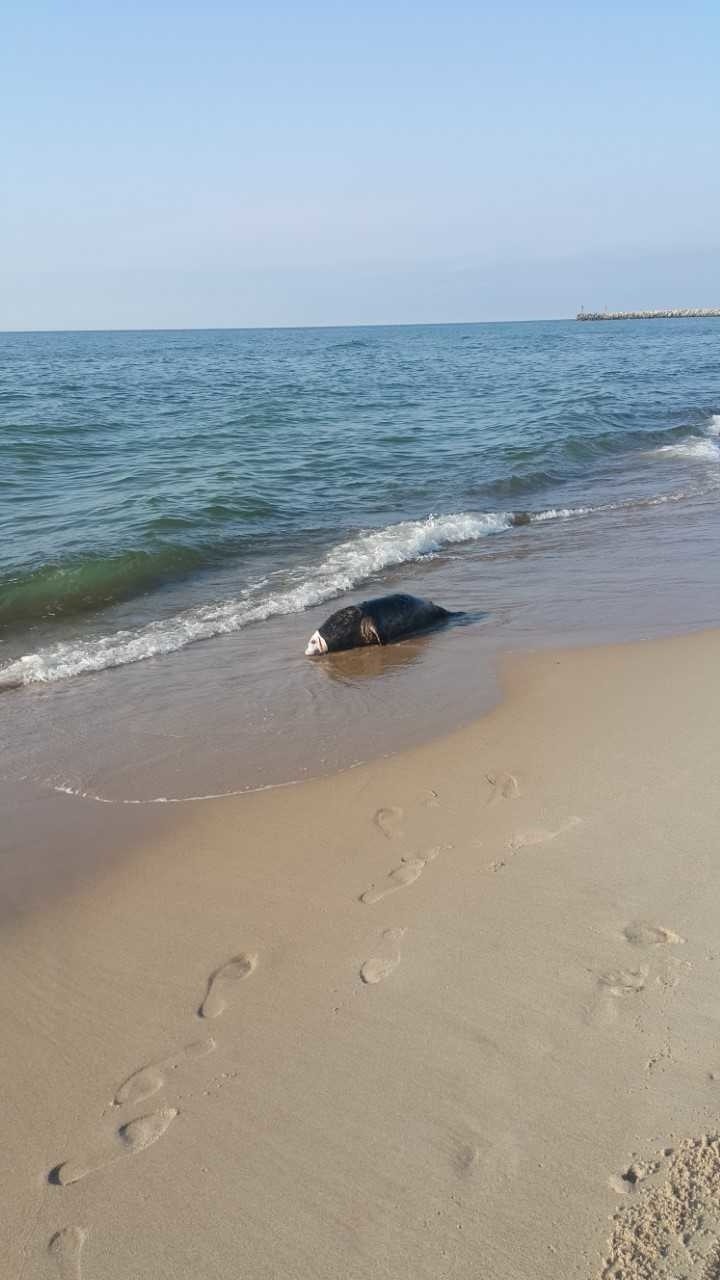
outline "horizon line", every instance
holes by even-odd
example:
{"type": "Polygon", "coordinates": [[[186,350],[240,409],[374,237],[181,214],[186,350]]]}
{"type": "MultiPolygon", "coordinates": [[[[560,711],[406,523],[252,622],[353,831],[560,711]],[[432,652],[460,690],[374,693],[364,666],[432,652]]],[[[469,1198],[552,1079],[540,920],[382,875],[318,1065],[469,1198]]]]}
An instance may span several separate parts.
{"type": "Polygon", "coordinates": [[[33,328],[7,328],[0,326],[0,335],[44,334],[59,333],[155,333],[268,331],[281,330],[372,329],[376,328],[441,327],[469,326],[491,324],[555,323],[576,320],[574,315],[560,316],[540,316],[529,318],[439,321],[354,322],[318,324],[198,325],[166,326],[104,326],[33,328]]]}

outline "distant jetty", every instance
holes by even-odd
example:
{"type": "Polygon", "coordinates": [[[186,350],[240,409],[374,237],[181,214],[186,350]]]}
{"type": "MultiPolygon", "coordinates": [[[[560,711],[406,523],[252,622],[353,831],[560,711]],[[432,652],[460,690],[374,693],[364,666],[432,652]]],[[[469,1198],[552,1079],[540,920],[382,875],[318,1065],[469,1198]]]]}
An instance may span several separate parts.
{"type": "Polygon", "coordinates": [[[701,318],[720,317],[720,308],[683,308],[676,309],[617,312],[592,312],[581,310],[576,316],[577,321],[633,320],[687,318],[701,318]]]}

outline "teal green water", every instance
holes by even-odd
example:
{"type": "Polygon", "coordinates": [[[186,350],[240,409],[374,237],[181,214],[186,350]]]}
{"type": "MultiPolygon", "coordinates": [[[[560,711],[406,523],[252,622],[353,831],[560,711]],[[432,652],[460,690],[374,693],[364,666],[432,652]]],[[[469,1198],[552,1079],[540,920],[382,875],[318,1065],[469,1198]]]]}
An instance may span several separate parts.
{"type": "Polygon", "coordinates": [[[0,432],[2,437],[0,611],[6,682],[52,680],[143,659],[335,599],[401,565],[491,537],[511,539],[510,513],[527,508],[538,521],[562,519],[568,540],[588,508],[613,510],[714,489],[720,472],[718,320],[594,325],[563,322],[318,330],[0,334],[0,432]]]}

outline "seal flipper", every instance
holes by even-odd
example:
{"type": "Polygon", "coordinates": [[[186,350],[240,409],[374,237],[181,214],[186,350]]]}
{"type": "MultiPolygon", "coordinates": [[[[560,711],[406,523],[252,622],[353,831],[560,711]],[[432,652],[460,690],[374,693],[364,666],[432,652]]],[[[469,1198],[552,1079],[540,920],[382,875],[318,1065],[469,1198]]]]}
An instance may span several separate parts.
{"type": "Polygon", "coordinates": [[[361,618],[360,625],[360,633],[364,645],[383,645],[384,642],[374,621],[369,616],[365,615],[361,618]]]}
{"type": "Polygon", "coordinates": [[[448,610],[432,601],[429,602],[432,612],[430,618],[430,622],[442,622],[447,620],[466,616],[466,611],[462,610],[448,610]]]}

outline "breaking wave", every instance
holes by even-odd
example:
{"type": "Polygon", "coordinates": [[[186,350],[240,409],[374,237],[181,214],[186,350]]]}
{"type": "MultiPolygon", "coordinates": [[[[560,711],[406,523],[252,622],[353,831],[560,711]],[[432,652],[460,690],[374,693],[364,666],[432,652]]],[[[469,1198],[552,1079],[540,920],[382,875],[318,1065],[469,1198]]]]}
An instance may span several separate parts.
{"type": "Polygon", "coordinates": [[[205,560],[202,551],[175,545],[167,545],[156,550],[126,551],[113,556],[86,557],[75,563],[42,565],[26,574],[0,581],[0,625],[27,622],[93,611],[158,587],[204,566],[205,560]]]}
{"type": "Polygon", "coordinates": [[[720,461],[720,414],[713,414],[710,419],[702,436],[688,436],[675,443],[662,446],[654,450],[655,454],[673,457],[687,458],[702,461],[716,462],[720,461]]]}
{"type": "Polygon", "coordinates": [[[655,452],[675,457],[682,457],[705,461],[715,462],[720,461],[720,442],[711,438],[705,439],[694,438],[683,441],[675,445],[664,446],[655,452]]]}
{"type": "Polygon", "coordinates": [[[54,681],[89,672],[95,672],[174,652],[196,642],[237,631],[246,626],[279,615],[297,613],[350,591],[383,570],[437,553],[445,546],[469,542],[503,531],[511,526],[511,513],[460,513],[395,524],[336,545],[317,567],[301,566],[288,575],[283,589],[268,593],[260,583],[248,587],[238,597],[215,604],[196,607],[167,619],[154,621],[134,631],[122,630],[104,637],[58,643],[13,661],[0,669],[0,688],[54,681]]]}

